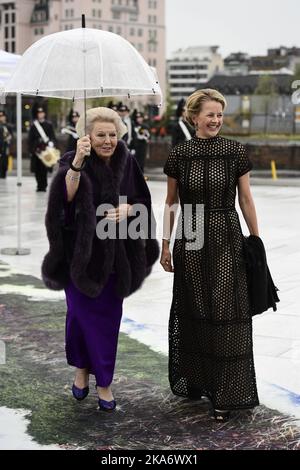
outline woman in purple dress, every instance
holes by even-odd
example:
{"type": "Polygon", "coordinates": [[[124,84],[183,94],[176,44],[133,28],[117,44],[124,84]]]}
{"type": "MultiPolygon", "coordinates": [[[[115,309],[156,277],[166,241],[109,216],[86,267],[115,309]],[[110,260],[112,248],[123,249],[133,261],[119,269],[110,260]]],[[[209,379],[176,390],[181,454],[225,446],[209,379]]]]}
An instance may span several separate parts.
{"type": "Polygon", "coordinates": [[[123,300],[141,286],[159,255],[159,248],[155,236],[155,222],[152,210],[150,193],[138,165],[121,139],[126,129],[117,113],[109,108],[95,108],[87,111],[86,134],[84,128],[84,117],[80,118],[76,128],[79,136],[76,152],[69,152],[60,160],[60,167],[52,182],[46,217],[46,225],[50,248],[43,262],[42,273],[45,284],[53,290],[65,289],[67,307],[66,330],[66,353],[68,364],[77,367],[72,392],[77,401],[83,399],[89,394],[89,374],[95,375],[100,409],[106,411],[114,410],[116,405],[111,388],[114,371],[123,300]],[[133,237],[132,224],[141,228],[133,237]],[[140,213],[141,205],[145,210],[140,213]]]}

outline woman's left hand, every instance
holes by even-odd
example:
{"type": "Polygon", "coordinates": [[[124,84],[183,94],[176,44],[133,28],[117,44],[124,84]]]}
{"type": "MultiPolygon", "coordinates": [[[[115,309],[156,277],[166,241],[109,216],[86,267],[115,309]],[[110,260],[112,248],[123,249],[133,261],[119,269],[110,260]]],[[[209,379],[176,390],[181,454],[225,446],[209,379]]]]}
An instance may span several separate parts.
{"type": "Polygon", "coordinates": [[[124,220],[130,216],[130,210],[132,206],[129,204],[121,204],[120,206],[114,209],[110,209],[107,213],[107,214],[106,218],[111,221],[118,223],[124,220]]]}

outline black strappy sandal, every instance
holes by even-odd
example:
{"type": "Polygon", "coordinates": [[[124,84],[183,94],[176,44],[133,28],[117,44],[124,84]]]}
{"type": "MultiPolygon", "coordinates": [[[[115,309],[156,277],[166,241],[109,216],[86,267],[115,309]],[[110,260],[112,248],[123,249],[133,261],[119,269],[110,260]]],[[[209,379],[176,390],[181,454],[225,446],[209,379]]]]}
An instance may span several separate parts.
{"type": "Polygon", "coordinates": [[[220,410],[214,409],[213,413],[214,419],[218,422],[225,422],[229,420],[230,418],[230,411],[226,410],[220,410]]]}

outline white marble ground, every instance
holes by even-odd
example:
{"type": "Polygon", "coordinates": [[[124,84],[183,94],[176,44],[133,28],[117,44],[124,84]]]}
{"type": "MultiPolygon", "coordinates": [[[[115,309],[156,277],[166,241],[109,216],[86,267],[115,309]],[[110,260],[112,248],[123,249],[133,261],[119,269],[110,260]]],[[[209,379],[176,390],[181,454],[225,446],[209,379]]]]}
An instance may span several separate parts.
{"type": "Polygon", "coordinates": [[[27,428],[29,424],[28,416],[30,412],[23,410],[12,410],[4,407],[0,407],[0,421],[1,425],[0,430],[0,450],[60,450],[59,447],[54,445],[42,446],[33,440],[27,433],[27,428]]]}
{"type": "MultiPolygon", "coordinates": [[[[277,312],[270,311],[254,318],[254,351],[260,401],[268,406],[293,415],[300,419],[300,297],[298,297],[300,276],[300,222],[299,218],[300,192],[299,187],[253,186],[252,190],[256,203],[261,235],[267,249],[268,263],[275,283],[280,289],[279,296],[281,300],[277,312]]],[[[157,351],[167,354],[168,349],[167,336],[167,328],[172,289],[172,274],[165,273],[157,262],[150,277],[146,281],[142,289],[125,301],[122,330],[157,351]]],[[[32,177],[26,177],[23,182],[22,197],[22,247],[31,248],[31,256],[8,256],[0,255],[0,259],[10,264],[8,271],[34,275],[40,278],[40,265],[48,246],[44,225],[44,219],[47,194],[35,192],[35,183],[32,177]]],[[[17,244],[16,194],[16,178],[10,177],[6,180],[0,180],[0,248],[13,247],[17,244]]],[[[166,188],[164,182],[148,182],[152,195],[160,234],[162,223],[162,214],[166,188]]],[[[62,294],[42,291],[29,286],[15,288],[15,292],[27,293],[33,300],[46,297],[49,301],[58,298],[63,298],[62,294]]],[[[8,291],[8,286],[2,285],[0,277],[0,294],[8,291]]],[[[241,216],[244,233],[248,233],[241,216]]]]}

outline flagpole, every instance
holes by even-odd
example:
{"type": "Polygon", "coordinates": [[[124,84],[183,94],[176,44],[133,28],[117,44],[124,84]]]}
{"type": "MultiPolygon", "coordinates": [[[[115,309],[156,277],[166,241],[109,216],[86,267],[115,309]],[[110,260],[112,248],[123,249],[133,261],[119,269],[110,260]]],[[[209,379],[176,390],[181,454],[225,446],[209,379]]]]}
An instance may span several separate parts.
{"type": "Polygon", "coordinates": [[[27,255],[31,253],[30,249],[24,248],[21,247],[21,207],[22,185],[22,98],[21,93],[17,93],[16,98],[16,104],[17,126],[17,248],[5,248],[1,250],[1,254],[8,255],[27,255]]]}

